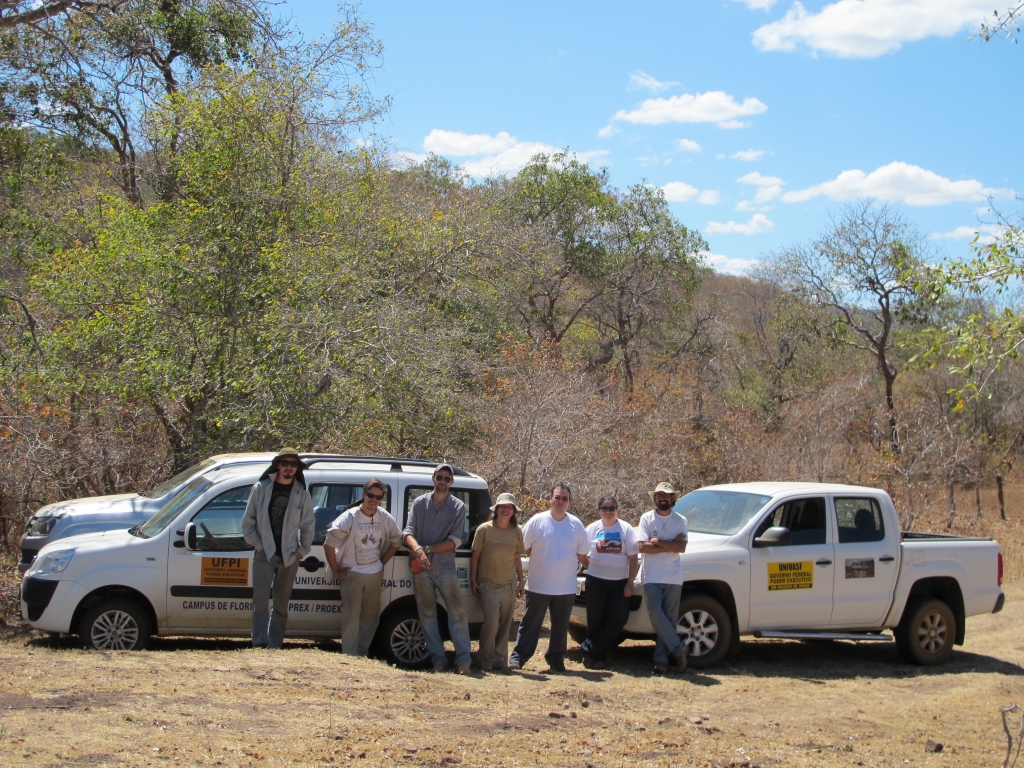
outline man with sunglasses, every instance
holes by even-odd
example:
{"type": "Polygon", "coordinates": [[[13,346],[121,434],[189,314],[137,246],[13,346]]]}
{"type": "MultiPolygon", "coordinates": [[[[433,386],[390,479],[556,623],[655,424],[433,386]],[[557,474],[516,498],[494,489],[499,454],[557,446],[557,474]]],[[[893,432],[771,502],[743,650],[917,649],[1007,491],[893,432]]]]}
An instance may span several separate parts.
{"type": "Polygon", "coordinates": [[[462,501],[449,492],[454,479],[454,471],[451,465],[442,463],[437,465],[432,477],[434,492],[421,495],[413,502],[402,538],[410,553],[414,588],[418,613],[435,673],[445,671],[448,662],[437,621],[437,592],[441,593],[448,618],[449,631],[455,647],[455,664],[460,675],[470,674],[471,648],[467,617],[462,600],[456,566],[455,551],[462,541],[467,509],[462,501]]]}
{"type": "Polygon", "coordinates": [[[253,647],[282,648],[288,617],[288,605],[300,561],[310,552],[314,535],[315,521],[311,496],[306,487],[303,470],[308,468],[293,448],[283,448],[252,489],[242,521],[242,531],[245,541],[256,549],[252,566],[253,599],[251,636],[253,647]],[[268,601],[273,597],[272,616],[268,608],[268,601]]]}
{"type": "Polygon", "coordinates": [[[396,553],[401,542],[401,533],[396,522],[389,512],[380,505],[387,491],[382,481],[373,477],[364,484],[361,503],[344,511],[328,529],[324,546],[325,557],[330,570],[341,583],[342,652],[349,655],[367,656],[378,625],[384,566],[396,553]]]}
{"type": "Polygon", "coordinates": [[[567,484],[559,483],[552,490],[549,502],[550,510],[533,516],[523,527],[524,546],[530,562],[526,588],[526,605],[509,665],[510,669],[520,670],[536,651],[545,614],[550,611],[551,623],[550,638],[545,658],[552,672],[564,672],[568,625],[577,589],[577,562],[588,567],[590,544],[588,534],[581,521],[567,512],[571,499],[571,490],[567,484]]]}

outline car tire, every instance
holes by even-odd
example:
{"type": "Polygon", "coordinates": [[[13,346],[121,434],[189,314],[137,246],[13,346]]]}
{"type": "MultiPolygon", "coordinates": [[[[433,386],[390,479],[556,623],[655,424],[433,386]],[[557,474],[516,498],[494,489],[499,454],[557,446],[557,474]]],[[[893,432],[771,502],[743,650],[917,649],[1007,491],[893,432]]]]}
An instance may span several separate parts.
{"type": "Polygon", "coordinates": [[[897,650],[904,660],[914,664],[928,666],[940,664],[946,661],[952,652],[957,632],[956,619],[953,612],[946,603],[938,599],[931,598],[909,602],[894,633],[897,650]]]}
{"type": "Polygon", "coordinates": [[[425,638],[416,608],[409,606],[391,612],[382,619],[378,628],[375,639],[375,655],[393,665],[409,669],[424,669],[430,666],[431,659],[426,646],[425,638]]]}
{"type": "Polygon", "coordinates": [[[150,620],[146,611],[134,601],[120,599],[109,599],[101,601],[86,611],[79,626],[79,638],[84,648],[94,650],[144,650],[148,645],[152,632],[150,620]]]}
{"type": "Polygon", "coordinates": [[[677,632],[689,651],[688,666],[700,669],[712,666],[721,660],[728,651],[732,634],[731,620],[727,611],[718,601],[706,595],[693,593],[688,595],[684,594],[680,604],[677,632]]]}

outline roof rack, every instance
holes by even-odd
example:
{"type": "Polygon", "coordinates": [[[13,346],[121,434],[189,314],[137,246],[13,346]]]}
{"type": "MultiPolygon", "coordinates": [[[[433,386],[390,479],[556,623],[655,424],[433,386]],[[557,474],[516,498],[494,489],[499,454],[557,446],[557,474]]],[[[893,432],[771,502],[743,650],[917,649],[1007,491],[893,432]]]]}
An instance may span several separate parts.
{"type": "MultiPolygon", "coordinates": [[[[344,463],[391,464],[391,472],[403,472],[403,465],[433,468],[439,463],[427,460],[396,457],[379,457],[332,455],[323,454],[313,455],[303,454],[301,458],[309,465],[321,463],[344,463]]],[[[472,474],[461,468],[453,466],[453,475],[463,477],[468,477],[472,474]]]]}

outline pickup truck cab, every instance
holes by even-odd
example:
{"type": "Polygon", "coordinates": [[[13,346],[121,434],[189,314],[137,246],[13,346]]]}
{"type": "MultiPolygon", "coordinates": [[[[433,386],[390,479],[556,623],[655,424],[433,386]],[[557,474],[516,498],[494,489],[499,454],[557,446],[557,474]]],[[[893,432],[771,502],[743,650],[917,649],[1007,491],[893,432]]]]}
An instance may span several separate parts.
{"type": "MultiPolygon", "coordinates": [[[[760,482],[711,486],[693,491],[677,501],[674,510],[689,519],[689,545],[682,556],[685,581],[677,631],[688,645],[691,666],[706,667],[718,662],[730,648],[738,650],[741,636],[893,641],[903,658],[918,664],[941,664],[964,639],[966,616],[1002,610],[1002,555],[998,543],[988,539],[921,533],[902,533],[892,500],[884,490],[837,484],[760,482]]],[[[643,602],[643,588],[636,588],[624,637],[649,637],[655,635],[643,602]]],[[[581,579],[569,630],[577,640],[586,635],[586,597],[581,579]]]]}
{"type": "MultiPolygon", "coordinates": [[[[242,538],[241,524],[251,488],[270,461],[258,465],[216,467],[198,474],[151,519],[134,527],[71,537],[46,545],[24,577],[21,591],[22,615],[32,627],[52,633],[77,634],[86,648],[131,650],[144,648],[151,635],[250,636],[252,604],[251,549],[242,538]]],[[[289,605],[288,638],[340,637],[340,585],[326,565],[323,549],[326,530],[342,511],[360,500],[364,481],[376,477],[388,487],[383,505],[402,527],[415,498],[432,490],[433,463],[401,458],[306,458],[305,479],[313,499],[316,524],[313,549],[298,571],[289,605]]],[[[390,663],[413,667],[429,662],[416,609],[408,551],[403,548],[385,565],[380,624],[373,648],[390,663]]],[[[482,623],[482,610],[469,588],[470,546],[476,527],[490,516],[491,499],[485,480],[456,467],[451,490],[468,508],[464,540],[457,553],[457,566],[470,624],[482,623]]]]}
{"type": "Polygon", "coordinates": [[[93,533],[119,528],[126,529],[149,519],[194,478],[204,472],[221,467],[243,465],[267,465],[274,457],[274,453],[236,453],[211,456],[179,473],[147,492],[91,497],[62,501],[40,507],[28,520],[21,541],[21,557],[18,568],[23,575],[30,567],[40,549],[52,541],[85,533],[93,533]]]}

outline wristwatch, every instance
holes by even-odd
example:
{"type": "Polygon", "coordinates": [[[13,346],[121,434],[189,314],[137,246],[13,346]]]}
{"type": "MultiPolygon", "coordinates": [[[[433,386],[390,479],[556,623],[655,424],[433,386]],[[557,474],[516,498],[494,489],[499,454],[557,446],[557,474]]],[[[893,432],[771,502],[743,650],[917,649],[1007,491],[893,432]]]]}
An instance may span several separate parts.
{"type": "Polygon", "coordinates": [[[424,553],[429,557],[432,553],[430,545],[426,545],[425,547],[424,545],[424,553]]]}

